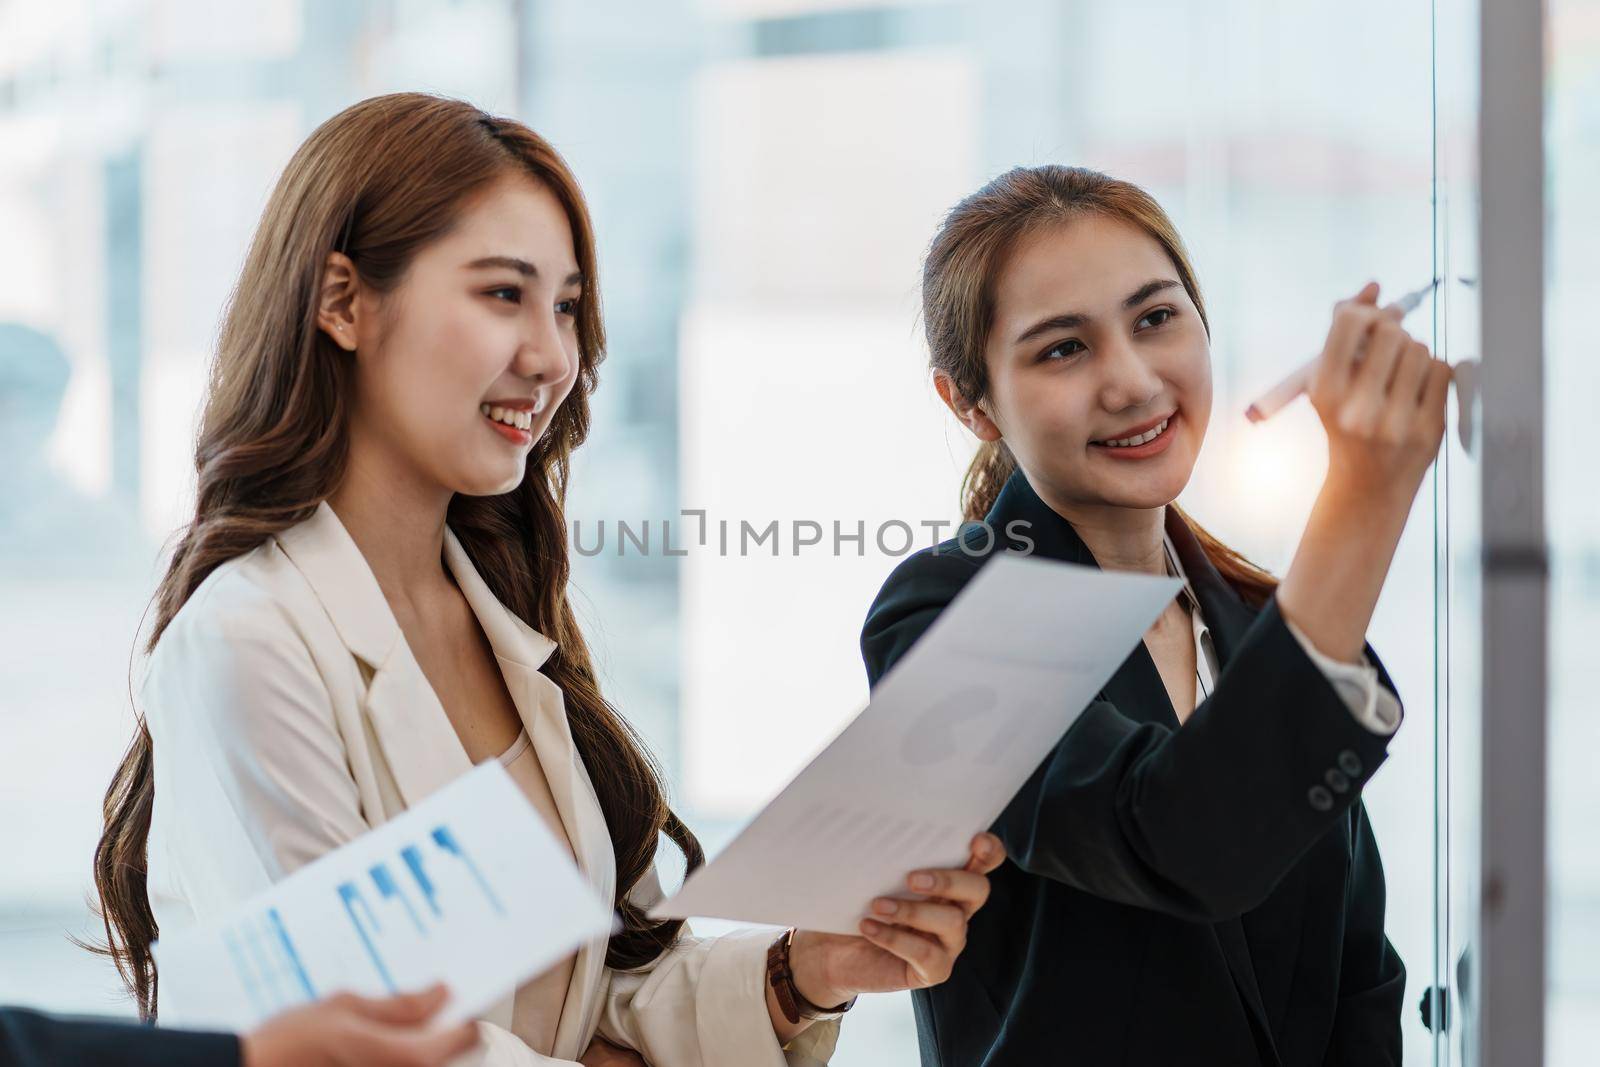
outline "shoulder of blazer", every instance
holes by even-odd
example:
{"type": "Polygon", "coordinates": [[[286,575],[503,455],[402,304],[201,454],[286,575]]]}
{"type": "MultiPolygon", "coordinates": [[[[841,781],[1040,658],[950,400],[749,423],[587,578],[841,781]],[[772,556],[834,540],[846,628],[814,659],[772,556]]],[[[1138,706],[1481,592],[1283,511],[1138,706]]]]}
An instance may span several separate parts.
{"type": "Polygon", "coordinates": [[[272,649],[271,658],[281,664],[285,660],[318,672],[317,644],[337,639],[329,623],[322,620],[322,609],[309,584],[273,539],[219,565],[208,575],[173,616],[147,659],[141,690],[148,695],[150,688],[162,683],[162,675],[173,671],[182,676],[192,668],[192,657],[223,658],[234,661],[248,656],[251,649],[272,649]]]}
{"type": "Polygon", "coordinates": [[[255,548],[220,564],[201,582],[170,621],[167,629],[219,628],[223,629],[248,628],[255,622],[270,627],[276,624],[288,624],[293,631],[291,619],[309,604],[316,603],[309,584],[279,547],[274,538],[255,548]]]}

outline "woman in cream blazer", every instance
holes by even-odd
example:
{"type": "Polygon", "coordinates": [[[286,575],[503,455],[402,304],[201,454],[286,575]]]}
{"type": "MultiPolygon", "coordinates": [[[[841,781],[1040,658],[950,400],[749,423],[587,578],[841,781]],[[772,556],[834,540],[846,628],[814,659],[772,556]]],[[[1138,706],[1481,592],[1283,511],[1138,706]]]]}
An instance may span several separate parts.
{"type": "MultiPolygon", "coordinates": [[[[163,933],[205,920],[406,809],[471,766],[431,687],[412,656],[370,568],[327,502],[310,518],[212,572],[170,624],[152,656],[141,697],[156,752],[156,800],[148,848],[150,906],[163,933]]],[[[557,1061],[578,1059],[595,1034],[643,1053],[653,1065],[697,1064],[745,1067],[784,1063],[765,1004],[763,963],[770,931],[683,940],[645,973],[606,971],[606,938],[591,939],[578,952],[552,1052],[557,1061]]],[[[453,533],[446,531],[445,560],[486,634],[547,777],[579,866],[603,901],[616,892],[612,845],[592,785],[571,739],[560,690],[538,671],[555,644],[506,610],[486,587],[453,533]]],[[[511,999],[508,994],[481,1027],[489,1063],[548,1063],[510,1033],[511,999]]],[[[790,1044],[788,1063],[826,1062],[835,1044],[838,1021],[816,1022],[790,1044]]]]}
{"type": "Polygon", "coordinates": [[[196,448],[196,515],[180,537],[157,594],[140,728],[109,790],[95,874],[114,955],[143,1012],[155,1015],[161,992],[149,947],[156,937],[210,917],[397,814],[483,760],[499,757],[623,924],[516,991],[482,1022],[482,1059],[505,1066],[579,1062],[592,1067],[765,1067],[826,1061],[854,994],[934,985],[948,975],[1004,850],[982,834],[965,869],[909,873],[904,895],[864,902],[860,936],[740,934],[696,941],[678,921],[651,921],[644,908],[660,893],[653,857],[664,833],[696,864],[700,846],[667,806],[660,776],[625,721],[604,700],[567,596],[568,550],[563,508],[571,453],[585,438],[603,345],[593,235],[580,189],[558,154],[528,128],[453,100],[400,93],[359,103],[324,123],[292,158],[269,201],[220,335],[196,448]]]}

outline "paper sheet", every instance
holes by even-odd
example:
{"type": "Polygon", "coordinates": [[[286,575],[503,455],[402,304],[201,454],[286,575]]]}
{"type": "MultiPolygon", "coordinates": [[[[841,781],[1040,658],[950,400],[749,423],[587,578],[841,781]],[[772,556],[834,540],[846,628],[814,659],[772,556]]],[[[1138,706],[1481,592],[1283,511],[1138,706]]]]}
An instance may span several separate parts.
{"type": "Polygon", "coordinates": [[[498,761],[490,761],[472,770],[403,814],[298,871],[219,918],[163,937],[154,948],[161,980],[162,1024],[234,1030],[248,1029],[280,1011],[341,990],[376,996],[447,982],[453,995],[438,1019],[442,1025],[473,1017],[590,938],[611,931],[613,916],[498,761]]]}
{"type": "Polygon", "coordinates": [[[708,916],[854,935],[874,896],[907,896],[904,877],[915,868],[964,866],[972,836],[987,829],[1181,588],[1180,579],[1105,570],[1006,554],[987,564],[877,687],[870,704],[722,852],[651,912],[656,917],[708,916]]]}

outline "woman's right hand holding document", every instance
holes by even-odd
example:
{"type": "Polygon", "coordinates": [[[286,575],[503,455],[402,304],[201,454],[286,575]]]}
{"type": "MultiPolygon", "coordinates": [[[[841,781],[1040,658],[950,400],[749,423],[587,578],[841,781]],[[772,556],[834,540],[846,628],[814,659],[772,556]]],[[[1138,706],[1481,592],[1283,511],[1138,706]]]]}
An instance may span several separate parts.
{"type": "Polygon", "coordinates": [[[848,1001],[859,993],[919,989],[946,981],[966,943],[968,922],[989,898],[988,874],[1006,860],[1006,849],[995,835],[983,832],[973,839],[968,862],[962,868],[915,871],[906,876],[907,896],[881,897],[871,902],[859,937],[799,930],[795,936],[790,958],[796,987],[813,1005],[832,1006],[848,1001]]]}

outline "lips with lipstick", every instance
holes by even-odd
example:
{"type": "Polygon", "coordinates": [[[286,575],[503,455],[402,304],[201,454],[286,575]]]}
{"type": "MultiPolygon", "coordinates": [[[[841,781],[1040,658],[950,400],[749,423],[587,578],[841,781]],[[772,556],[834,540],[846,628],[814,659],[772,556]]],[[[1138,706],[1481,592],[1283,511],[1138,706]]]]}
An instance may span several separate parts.
{"type": "Polygon", "coordinates": [[[543,409],[543,399],[539,397],[499,399],[480,404],[480,414],[489,422],[490,426],[508,440],[518,444],[528,444],[532,441],[531,427],[543,409]]]}
{"type": "Polygon", "coordinates": [[[1174,410],[1166,415],[1140,425],[1131,427],[1115,436],[1091,442],[1093,447],[1129,458],[1138,458],[1148,455],[1153,455],[1165,450],[1166,444],[1170,439],[1178,419],[1178,412],[1174,410]]]}

